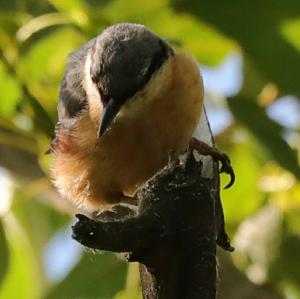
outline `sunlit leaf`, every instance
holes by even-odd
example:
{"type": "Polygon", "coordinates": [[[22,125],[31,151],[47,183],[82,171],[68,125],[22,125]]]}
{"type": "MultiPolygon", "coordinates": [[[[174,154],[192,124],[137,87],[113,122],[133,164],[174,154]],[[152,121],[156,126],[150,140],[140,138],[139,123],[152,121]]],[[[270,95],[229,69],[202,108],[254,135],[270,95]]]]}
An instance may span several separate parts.
{"type": "Polygon", "coordinates": [[[290,19],[283,21],[283,22],[280,28],[283,35],[294,47],[300,51],[300,40],[299,36],[300,30],[300,19],[298,18],[296,19],[290,19]]]}
{"type": "Polygon", "coordinates": [[[20,28],[16,34],[16,38],[21,42],[23,42],[27,39],[33,34],[39,31],[48,27],[56,25],[66,24],[70,21],[69,20],[66,16],[66,15],[59,13],[49,13],[51,14],[47,14],[40,16],[39,16],[30,20],[24,25],[20,28]]]}
{"type": "Polygon", "coordinates": [[[22,228],[13,216],[11,215],[5,218],[5,227],[7,238],[9,243],[10,261],[10,267],[0,290],[0,298],[3,299],[13,298],[32,299],[36,299],[40,298],[41,292],[41,274],[38,269],[37,263],[30,244],[25,233],[22,228]]]}
{"type": "Polygon", "coordinates": [[[289,281],[285,281],[282,283],[280,283],[280,288],[286,299],[287,298],[296,299],[300,298],[300,291],[299,286],[289,281]]]}
{"type": "Polygon", "coordinates": [[[0,110],[0,116],[1,114],[8,117],[14,115],[15,113],[16,107],[21,98],[21,90],[19,85],[17,81],[7,73],[2,63],[0,61],[0,97],[1,101],[0,110]]]}
{"type": "Polygon", "coordinates": [[[56,108],[58,97],[59,84],[63,74],[64,64],[68,54],[79,46],[83,42],[83,38],[75,30],[69,29],[61,29],[47,36],[43,39],[38,41],[23,57],[19,64],[19,68],[18,69],[21,79],[25,81],[28,88],[28,92],[33,96],[28,97],[29,102],[33,112],[36,128],[40,128],[50,136],[52,135],[54,130],[53,119],[56,114],[56,108]]]}
{"type": "Polygon", "coordinates": [[[168,8],[167,3],[169,2],[165,0],[142,1],[130,0],[125,2],[121,0],[113,0],[111,1],[106,1],[105,5],[102,9],[107,18],[111,20],[113,24],[114,23],[125,22],[125,21],[129,22],[133,22],[133,21],[141,23],[145,23],[151,18],[156,17],[152,14],[160,14],[161,11],[166,11],[168,8]]]}
{"type": "MultiPolygon", "coordinates": [[[[0,49],[0,57],[2,61],[5,66],[6,70],[11,75],[15,77],[19,84],[22,92],[22,99],[27,100],[30,104],[31,109],[33,113],[32,117],[36,128],[37,128],[41,131],[43,131],[47,134],[50,135],[53,130],[54,125],[48,113],[34,95],[30,91],[26,84],[23,83],[16,70],[12,62],[9,61],[5,55],[5,52],[0,49]]],[[[24,103],[24,101],[20,101],[20,105],[24,103]]]]}
{"type": "MultiPolygon", "coordinates": [[[[254,153],[250,142],[246,142],[235,145],[230,152],[230,156],[236,176],[235,184],[230,188],[222,191],[221,195],[227,222],[229,225],[238,224],[243,219],[253,213],[257,208],[261,206],[263,198],[263,195],[259,192],[257,184],[259,175],[260,164],[254,155],[254,153]]],[[[222,178],[222,184],[224,187],[229,177],[224,175],[222,178]]],[[[243,132],[239,133],[243,135],[243,132]]]]}
{"type": "Polygon", "coordinates": [[[69,53],[79,47],[85,40],[79,33],[72,29],[64,29],[62,28],[36,42],[21,60],[18,66],[18,69],[21,79],[25,81],[30,91],[38,100],[41,106],[48,111],[56,113],[56,105],[58,94],[59,83],[62,78],[65,61],[69,53]]]}
{"type": "Polygon", "coordinates": [[[89,18],[88,16],[89,12],[89,8],[85,1],[79,0],[52,0],[50,1],[59,11],[66,12],[69,16],[74,22],[76,24],[83,27],[87,26],[89,22],[89,18]]]}
{"type": "Polygon", "coordinates": [[[114,298],[115,299],[141,299],[142,297],[142,291],[140,285],[138,263],[130,263],[128,267],[128,271],[127,275],[126,288],[117,294],[114,298]]]}
{"type": "Polygon", "coordinates": [[[53,5],[58,9],[62,11],[66,11],[69,12],[73,10],[75,10],[80,11],[85,9],[86,7],[85,1],[79,0],[65,0],[67,1],[59,0],[50,0],[51,4],[53,5]]]}
{"type": "Polygon", "coordinates": [[[270,119],[267,116],[263,109],[258,106],[255,102],[241,96],[236,96],[228,101],[229,106],[238,121],[242,122],[247,128],[254,135],[270,154],[272,158],[276,160],[280,165],[291,172],[300,180],[300,169],[298,163],[296,152],[292,150],[285,140],[281,136],[282,131],[280,126],[270,119]]]}
{"type": "Polygon", "coordinates": [[[133,290],[135,291],[129,290],[122,291],[116,295],[113,299],[142,299],[141,289],[137,289],[139,290],[133,290]]]}

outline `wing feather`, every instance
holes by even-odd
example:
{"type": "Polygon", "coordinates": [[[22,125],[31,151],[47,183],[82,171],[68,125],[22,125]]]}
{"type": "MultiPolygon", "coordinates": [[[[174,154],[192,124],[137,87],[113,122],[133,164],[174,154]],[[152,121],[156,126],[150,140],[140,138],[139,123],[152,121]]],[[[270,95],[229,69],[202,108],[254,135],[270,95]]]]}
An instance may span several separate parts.
{"type": "MultiPolygon", "coordinates": [[[[193,136],[194,137],[206,143],[211,146],[214,146],[214,140],[210,126],[207,116],[207,114],[204,106],[203,104],[203,108],[200,120],[194,133],[193,136]]],[[[214,173],[213,162],[214,164],[213,159],[209,156],[197,155],[197,153],[194,153],[196,157],[197,160],[202,160],[203,164],[202,176],[205,177],[209,178],[213,178],[214,173]]]]}

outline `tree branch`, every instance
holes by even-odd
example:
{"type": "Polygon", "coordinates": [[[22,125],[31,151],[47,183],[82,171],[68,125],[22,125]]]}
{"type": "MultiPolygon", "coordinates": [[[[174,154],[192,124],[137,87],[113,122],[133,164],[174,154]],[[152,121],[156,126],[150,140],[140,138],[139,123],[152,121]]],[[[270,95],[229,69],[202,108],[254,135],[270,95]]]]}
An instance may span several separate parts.
{"type": "Polygon", "coordinates": [[[216,194],[219,182],[218,178],[206,179],[201,176],[202,162],[196,162],[191,152],[183,165],[178,161],[166,167],[145,185],[138,195],[141,201],[137,216],[117,221],[101,222],[92,220],[82,215],[77,216],[79,220],[73,227],[73,238],[88,247],[116,252],[128,252],[128,261],[139,261],[144,298],[151,299],[157,298],[162,299],[187,299],[191,298],[214,299],[216,294],[216,239],[227,251],[232,249],[224,229],[224,220],[221,206],[215,211],[216,194]],[[216,222],[221,219],[221,223],[216,222]]]}

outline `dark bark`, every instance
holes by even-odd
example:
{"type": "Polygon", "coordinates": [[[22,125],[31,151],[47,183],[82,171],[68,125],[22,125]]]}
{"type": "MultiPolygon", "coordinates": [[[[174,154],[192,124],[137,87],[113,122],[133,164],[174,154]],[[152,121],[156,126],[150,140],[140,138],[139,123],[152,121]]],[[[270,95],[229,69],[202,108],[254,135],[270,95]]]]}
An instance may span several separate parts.
{"type": "Polygon", "coordinates": [[[79,221],[73,226],[73,237],[82,244],[88,247],[116,252],[128,252],[128,261],[139,261],[143,293],[143,297],[149,299],[157,298],[162,299],[194,299],[198,298],[205,299],[212,299],[216,297],[216,242],[229,251],[231,248],[224,227],[224,218],[218,195],[219,191],[219,181],[218,174],[212,179],[206,179],[201,176],[202,163],[195,161],[191,153],[185,164],[177,162],[165,168],[145,185],[139,193],[140,203],[138,216],[116,221],[102,222],[92,220],[82,215],[78,215],[79,221]],[[214,211],[217,206],[218,212],[214,211]]]}

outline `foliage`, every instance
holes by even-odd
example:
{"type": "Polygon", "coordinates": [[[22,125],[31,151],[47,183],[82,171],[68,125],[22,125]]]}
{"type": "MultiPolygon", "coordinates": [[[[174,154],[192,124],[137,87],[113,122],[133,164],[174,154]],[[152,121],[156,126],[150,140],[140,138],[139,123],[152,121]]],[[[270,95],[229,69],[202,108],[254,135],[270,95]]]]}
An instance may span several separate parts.
{"type": "Polygon", "coordinates": [[[300,115],[296,126],[290,127],[269,117],[268,109],[286,95],[299,96],[300,44],[300,2],[295,0],[279,1],[250,1],[241,3],[233,0],[218,2],[203,0],[155,0],[149,1],[125,0],[50,0],[46,1],[18,0],[5,1],[0,0],[0,177],[6,177],[13,182],[13,188],[7,187],[1,180],[0,221],[0,298],[56,299],[61,298],[140,298],[136,266],[127,267],[123,262],[111,255],[84,252],[66,277],[54,282],[49,279],[44,263],[44,249],[62,227],[69,224],[73,210],[59,198],[52,188],[48,176],[51,157],[43,156],[54,130],[59,85],[67,55],[89,39],[100,33],[107,26],[122,21],[142,23],[166,39],[175,47],[193,54],[201,64],[215,68],[231,53],[242,55],[244,62],[242,91],[219,104],[233,115],[233,123],[216,136],[219,147],[227,151],[236,170],[237,182],[233,188],[222,193],[228,227],[233,238],[236,249],[233,259],[236,266],[252,283],[252,289],[266,284],[285,298],[300,298],[299,263],[298,254],[300,247],[300,171],[299,167],[300,129],[300,115]]]}

